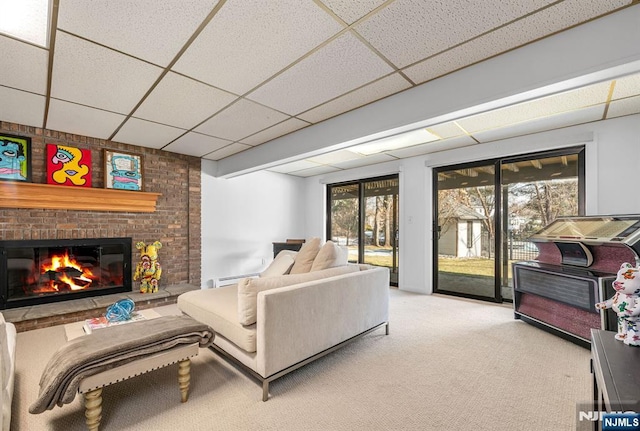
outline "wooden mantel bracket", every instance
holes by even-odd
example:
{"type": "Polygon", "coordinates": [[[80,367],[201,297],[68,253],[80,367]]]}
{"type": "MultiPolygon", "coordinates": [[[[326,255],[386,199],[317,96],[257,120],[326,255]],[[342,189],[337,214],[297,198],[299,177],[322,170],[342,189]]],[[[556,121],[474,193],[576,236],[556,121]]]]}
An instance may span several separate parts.
{"type": "Polygon", "coordinates": [[[80,210],[93,211],[124,212],[156,212],[156,203],[160,193],[97,188],[52,185],[11,181],[0,181],[0,208],[26,208],[80,210]]]}

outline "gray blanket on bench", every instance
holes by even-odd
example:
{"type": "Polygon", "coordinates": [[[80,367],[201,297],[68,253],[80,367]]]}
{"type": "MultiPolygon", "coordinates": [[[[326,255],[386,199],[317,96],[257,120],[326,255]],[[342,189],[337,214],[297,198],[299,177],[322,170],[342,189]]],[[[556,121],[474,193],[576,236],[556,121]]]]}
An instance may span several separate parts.
{"type": "Polygon", "coordinates": [[[29,413],[36,414],[73,401],[82,379],[118,366],[180,346],[199,343],[200,347],[208,347],[212,342],[215,334],[209,326],[202,324],[187,316],[165,316],[159,318],[130,323],[97,330],[88,335],[68,341],[52,356],[44,370],[40,382],[39,398],[29,407],[29,413]]]}

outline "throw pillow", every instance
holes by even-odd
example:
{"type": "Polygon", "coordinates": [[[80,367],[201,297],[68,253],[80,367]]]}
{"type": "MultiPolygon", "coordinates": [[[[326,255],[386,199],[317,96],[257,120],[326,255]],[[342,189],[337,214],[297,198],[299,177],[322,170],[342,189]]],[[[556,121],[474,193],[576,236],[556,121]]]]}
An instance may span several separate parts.
{"type": "Polygon", "coordinates": [[[337,244],[330,240],[322,246],[314,260],[310,269],[310,272],[312,272],[334,267],[346,265],[347,263],[347,255],[346,248],[341,247],[337,244]]]}
{"type": "Polygon", "coordinates": [[[263,278],[246,278],[241,280],[238,284],[238,319],[239,323],[246,326],[256,323],[257,319],[257,296],[259,292],[321,279],[359,271],[358,265],[346,265],[339,267],[326,269],[326,270],[294,275],[287,275],[263,278]]]}
{"type": "Polygon", "coordinates": [[[283,275],[287,274],[291,268],[295,261],[295,257],[297,252],[289,250],[281,250],[277,255],[268,267],[264,271],[260,273],[260,277],[269,277],[283,275]]]}
{"type": "Polygon", "coordinates": [[[294,263],[290,271],[290,274],[297,274],[306,273],[310,271],[312,264],[320,249],[320,238],[316,237],[305,242],[302,246],[297,255],[294,263]]]}

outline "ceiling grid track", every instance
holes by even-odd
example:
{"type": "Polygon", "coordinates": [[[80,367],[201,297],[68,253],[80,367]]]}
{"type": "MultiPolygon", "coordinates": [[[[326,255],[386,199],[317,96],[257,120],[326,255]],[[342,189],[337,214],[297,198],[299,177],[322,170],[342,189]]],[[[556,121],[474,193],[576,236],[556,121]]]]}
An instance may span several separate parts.
{"type": "Polygon", "coordinates": [[[166,67],[154,83],[148,90],[141,99],[134,107],[124,120],[111,135],[107,140],[112,140],[124,125],[133,115],[160,82],[167,74],[189,47],[207,25],[219,11],[226,2],[226,0],[220,0],[203,21],[176,55],[166,67]]]}
{"type": "Polygon", "coordinates": [[[16,27],[38,29],[41,22],[49,26],[27,38],[0,28],[0,51],[13,61],[6,63],[0,76],[0,96],[5,107],[15,106],[2,121],[219,161],[217,172],[224,178],[264,169],[306,177],[524,136],[640,113],[640,64],[626,34],[637,35],[631,24],[640,16],[640,0],[594,0],[578,8],[576,0],[512,2],[485,0],[482,6],[462,0],[430,2],[368,0],[353,2],[331,0],[260,2],[253,3],[201,0],[112,3],[50,0],[50,4],[28,18],[29,25],[16,27]],[[581,64],[581,57],[599,71],[598,59],[588,60],[589,52],[596,50],[607,63],[617,65],[597,76],[567,67],[568,82],[549,71],[551,88],[526,78],[528,70],[519,62],[522,93],[505,79],[505,94],[501,83],[483,79],[483,71],[525,53],[540,66],[531,68],[532,77],[553,66],[539,61],[549,58],[539,47],[552,46],[557,42],[581,64]],[[470,72],[478,70],[479,82],[469,82],[470,72]],[[464,95],[466,85],[480,85],[464,95]],[[474,93],[494,92],[473,100],[474,93]],[[590,41],[584,53],[579,46],[590,41]]]}
{"type": "Polygon", "coordinates": [[[47,124],[51,95],[53,72],[53,66],[55,49],[56,33],[59,8],[59,0],[53,0],[52,6],[51,25],[49,39],[49,51],[47,69],[47,76],[45,102],[44,113],[42,125],[43,130],[47,129],[47,124]]]}

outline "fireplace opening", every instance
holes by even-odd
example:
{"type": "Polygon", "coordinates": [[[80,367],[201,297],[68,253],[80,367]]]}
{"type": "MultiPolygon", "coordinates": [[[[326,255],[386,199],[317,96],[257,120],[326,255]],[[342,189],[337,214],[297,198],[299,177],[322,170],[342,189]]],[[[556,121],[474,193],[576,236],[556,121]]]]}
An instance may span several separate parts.
{"type": "Polygon", "coordinates": [[[131,274],[131,238],[100,238],[97,239],[0,241],[0,308],[4,309],[92,296],[132,291],[131,274]]]}

